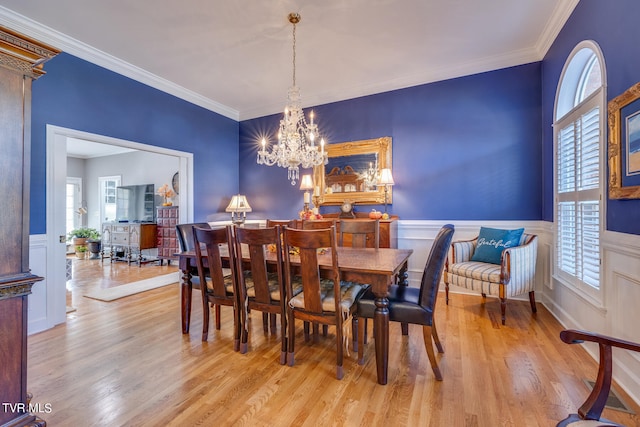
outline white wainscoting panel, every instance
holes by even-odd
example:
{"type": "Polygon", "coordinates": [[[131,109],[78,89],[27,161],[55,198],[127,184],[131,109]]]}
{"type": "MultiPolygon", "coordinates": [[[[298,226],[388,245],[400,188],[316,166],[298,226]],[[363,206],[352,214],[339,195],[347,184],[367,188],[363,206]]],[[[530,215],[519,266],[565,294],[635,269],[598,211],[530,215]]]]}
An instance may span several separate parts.
{"type": "Polygon", "coordinates": [[[47,304],[47,281],[46,276],[47,244],[45,235],[31,235],[30,239],[29,257],[31,273],[46,279],[35,283],[32,287],[32,292],[28,297],[28,334],[39,332],[49,328],[47,304]]]}

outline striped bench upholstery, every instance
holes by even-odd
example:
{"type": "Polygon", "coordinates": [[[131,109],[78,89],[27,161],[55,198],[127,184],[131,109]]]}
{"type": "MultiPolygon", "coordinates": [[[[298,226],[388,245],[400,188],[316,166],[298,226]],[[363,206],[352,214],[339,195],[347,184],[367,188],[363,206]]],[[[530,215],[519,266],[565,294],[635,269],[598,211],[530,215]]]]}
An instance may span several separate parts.
{"type": "Polygon", "coordinates": [[[505,324],[506,299],[529,292],[530,301],[532,312],[536,312],[534,292],[537,251],[538,240],[536,235],[524,233],[519,246],[506,249],[502,252],[501,264],[495,264],[471,261],[478,239],[452,242],[444,273],[444,279],[446,287],[446,304],[449,300],[449,285],[462,287],[480,293],[484,298],[488,294],[498,296],[501,302],[501,308],[502,324],[505,324]]]}

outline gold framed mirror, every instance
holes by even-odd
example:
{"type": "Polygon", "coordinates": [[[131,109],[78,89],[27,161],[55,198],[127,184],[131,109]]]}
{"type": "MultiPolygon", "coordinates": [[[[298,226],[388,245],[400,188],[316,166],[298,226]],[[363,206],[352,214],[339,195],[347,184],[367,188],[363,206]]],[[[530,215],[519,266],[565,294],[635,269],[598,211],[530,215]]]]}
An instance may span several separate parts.
{"type": "MultiPolygon", "coordinates": [[[[392,137],[383,137],[382,138],[325,145],[329,159],[327,165],[314,166],[314,182],[315,188],[314,195],[319,205],[341,205],[345,200],[355,204],[384,204],[384,187],[375,185],[381,170],[387,168],[392,169],[392,137]]],[[[387,203],[392,203],[392,186],[388,188],[387,203]]]]}

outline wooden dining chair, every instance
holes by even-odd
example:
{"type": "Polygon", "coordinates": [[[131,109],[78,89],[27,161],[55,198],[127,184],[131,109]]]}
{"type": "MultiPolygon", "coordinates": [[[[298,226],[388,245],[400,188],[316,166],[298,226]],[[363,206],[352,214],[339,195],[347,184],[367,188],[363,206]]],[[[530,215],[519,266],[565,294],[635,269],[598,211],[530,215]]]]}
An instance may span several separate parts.
{"type": "Polygon", "coordinates": [[[283,261],[280,226],[266,228],[254,229],[235,227],[234,234],[237,270],[240,317],[242,331],[241,332],[240,352],[244,354],[248,348],[248,310],[257,310],[263,313],[264,332],[269,333],[264,316],[271,314],[271,331],[275,334],[275,316],[280,313],[281,337],[281,350],[280,363],[285,365],[287,352],[286,329],[286,300],[283,275],[283,261]],[[267,266],[267,255],[271,250],[276,258],[275,271],[269,272],[267,266]],[[248,266],[243,259],[243,244],[248,258],[248,266]]]}
{"type": "MultiPolygon", "coordinates": [[[[407,286],[393,285],[389,287],[388,296],[389,303],[388,308],[390,321],[422,325],[425,348],[434,374],[438,382],[443,379],[434,354],[432,339],[440,353],[444,351],[438,336],[434,319],[434,311],[445,262],[454,232],[454,225],[448,224],[441,228],[432,246],[424,269],[420,288],[412,288],[407,286]]],[[[357,317],[361,320],[374,317],[376,306],[374,293],[369,288],[357,302],[357,317]]],[[[364,322],[359,321],[358,344],[358,362],[363,365],[364,335],[364,322]]]]}
{"type": "Polygon", "coordinates": [[[343,324],[355,311],[355,302],[360,293],[365,289],[363,285],[351,282],[341,282],[338,266],[337,247],[335,227],[316,230],[300,230],[284,228],[285,260],[285,281],[287,292],[292,294],[295,275],[299,274],[303,289],[301,293],[288,300],[288,352],[287,359],[290,366],[294,366],[295,336],[295,319],[311,322],[335,326],[337,351],[336,358],[336,377],[341,380],[344,374],[343,365],[343,324]],[[330,261],[330,265],[322,267],[322,276],[318,257],[327,257],[330,261]],[[299,272],[294,270],[295,260],[299,260],[299,272]],[[318,254],[323,250],[327,250],[326,254],[318,254]]]}
{"type": "MultiPolygon", "coordinates": [[[[175,226],[177,239],[180,252],[193,251],[195,250],[193,231],[193,227],[206,228],[211,228],[208,222],[202,222],[200,223],[190,223],[178,224],[175,226]]],[[[192,284],[193,288],[200,289],[200,282],[198,274],[197,267],[193,267],[190,272],[191,277],[189,278],[192,284]]],[[[184,277],[180,280],[186,280],[184,277]]]]}
{"type": "Polygon", "coordinates": [[[225,275],[221,250],[221,245],[226,246],[229,256],[229,266],[235,266],[235,247],[233,243],[233,237],[231,225],[225,227],[209,229],[193,227],[194,242],[198,272],[201,284],[203,311],[203,326],[202,341],[207,341],[209,325],[209,304],[215,307],[216,313],[216,329],[220,330],[220,307],[224,305],[233,307],[234,337],[234,350],[238,352],[240,345],[240,322],[237,297],[237,289],[236,268],[231,268],[231,275],[225,275]],[[203,246],[206,251],[206,264],[203,256],[203,246]]]}

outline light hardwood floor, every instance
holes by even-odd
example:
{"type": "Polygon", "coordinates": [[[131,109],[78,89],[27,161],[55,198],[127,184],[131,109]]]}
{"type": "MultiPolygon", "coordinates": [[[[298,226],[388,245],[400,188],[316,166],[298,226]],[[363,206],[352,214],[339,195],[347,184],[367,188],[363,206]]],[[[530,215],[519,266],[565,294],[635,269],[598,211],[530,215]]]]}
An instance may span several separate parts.
{"type": "MultiPolygon", "coordinates": [[[[210,330],[208,342],[201,343],[201,296],[195,291],[190,335],[181,335],[179,286],[172,285],[111,302],[101,302],[81,296],[92,287],[118,285],[175,270],[175,266],[131,266],[121,263],[100,265],[99,260],[74,260],[74,280],[68,283],[70,303],[78,310],[69,314],[66,324],[29,337],[28,389],[34,396],[32,403],[50,404],[51,413],[40,415],[52,426],[215,426],[238,425],[263,426],[310,426],[325,425],[370,426],[551,426],[571,412],[575,412],[589,393],[582,378],[594,379],[598,366],[580,346],[563,344],[558,338],[561,327],[541,304],[534,318],[527,302],[510,301],[506,326],[500,325],[499,304],[491,298],[484,305],[480,296],[453,295],[448,307],[441,293],[435,316],[446,354],[438,356],[445,381],[435,382],[425,351],[420,327],[410,326],[410,337],[402,337],[399,324],[391,324],[388,385],[377,385],[373,341],[366,346],[364,366],[358,366],[354,352],[345,360],[345,377],[340,381],[335,379],[335,340],[332,330],[316,344],[304,343],[301,324],[296,339],[296,366],[279,366],[279,335],[263,334],[261,313],[251,313],[249,352],[244,355],[233,352],[231,309],[223,307],[223,328],[210,330]]],[[[639,416],[606,409],[604,416],[629,426],[640,425],[639,416]]],[[[617,390],[628,403],[632,402],[617,386],[617,390]]]]}

